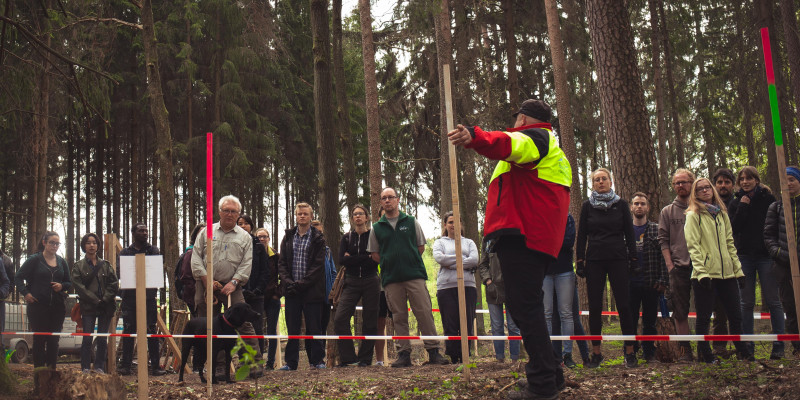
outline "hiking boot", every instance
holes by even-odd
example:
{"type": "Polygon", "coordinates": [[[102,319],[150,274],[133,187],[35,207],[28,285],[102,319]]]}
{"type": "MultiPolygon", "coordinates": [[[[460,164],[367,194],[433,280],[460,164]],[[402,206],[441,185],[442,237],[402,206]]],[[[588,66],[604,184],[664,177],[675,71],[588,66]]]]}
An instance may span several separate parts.
{"type": "Polygon", "coordinates": [[[410,357],[410,351],[406,351],[402,351],[398,353],[398,358],[391,365],[392,368],[400,368],[413,366],[410,357]]]}
{"type": "Polygon", "coordinates": [[[636,355],[637,354],[633,352],[631,353],[625,354],[624,358],[625,360],[625,367],[628,368],[637,368],[638,366],[638,360],[636,355]]]}
{"type": "Polygon", "coordinates": [[[746,361],[750,362],[755,361],[755,358],[753,354],[748,352],[749,353],[740,353],[737,355],[739,360],[742,361],[746,361]]]}
{"type": "Polygon", "coordinates": [[[558,400],[559,396],[558,392],[551,395],[541,395],[531,392],[526,388],[522,388],[524,389],[511,391],[507,394],[506,399],[512,400],[523,399],[551,400],[558,400]]]}
{"type": "Polygon", "coordinates": [[[578,365],[573,361],[571,353],[565,353],[563,357],[563,362],[564,366],[571,369],[576,367],[578,365]]]}
{"type": "Polygon", "coordinates": [[[770,360],[780,360],[784,358],[784,353],[782,352],[774,352],[769,356],[770,360]]]}
{"type": "Polygon", "coordinates": [[[429,356],[429,360],[422,365],[427,365],[431,364],[436,365],[449,365],[450,361],[440,354],[438,349],[429,349],[428,352],[429,356]]]}
{"type": "Polygon", "coordinates": [[[585,367],[588,368],[598,368],[604,360],[604,356],[602,354],[598,354],[592,353],[592,354],[588,363],[586,363],[585,367]]]}
{"type": "Polygon", "coordinates": [[[132,375],[132,372],[130,367],[121,367],[117,369],[117,373],[122,376],[128,376],[132,375]]]}
{"type": "MultiPolygon", "coordinates": [[[[563,375],[557,375],[556,383],[557,389],[560,392],[566,389],[567,383],[566,385],[566,381],[563,377],[563,375]]],[[[528,383],[527,378],[520,378],[516,383],[519,388],[522,389],[527,389],[528,385],[528,383]]]]}
{"type": "Polygon", "coordinates": [[[655,353],[647,353],[643,355],[643,357],[644,361],[648,363],[657,363],[660,361],[656,358],[655,353]]]}
{"type": "Polygon", "coordinates": [[[160,368],[151,368],[150,372],[150,376],[162,376],[167,374],[168,373],[164,370],[160,368]]]}

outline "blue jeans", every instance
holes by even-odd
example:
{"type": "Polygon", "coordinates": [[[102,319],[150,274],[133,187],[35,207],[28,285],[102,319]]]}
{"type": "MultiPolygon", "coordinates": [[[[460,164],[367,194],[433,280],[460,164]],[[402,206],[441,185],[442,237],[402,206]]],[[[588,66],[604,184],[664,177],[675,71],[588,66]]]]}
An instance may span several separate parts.
{"type": "MultiPolygon", "coordinates": [[[[745,287],[741,293],[742,326],[744,334],[754,334],[754,315],[756,275],[758,275],[761,285],[762,295],[771,315],[772,334],[781,334],[785,333],[785,315],[780,300],[778,286],[772,271],[772,262],[768,257],[741,255],[739,258],[746,281],[745,287]]],[[[777,341],[773,342],[772,355],[784,356],[784,342],[777,341]]],[[[754,348],[754,342],[748,342],[748,346],[752,354],[754,348]]]]}
{"type": "MultiPolygon", "coordinates": [[[[574,285],[573,294],[572,310],[574,334],[580,336],[586,335],[585,331],[580,318],[579,303],[578,290],[577,285],[574,285]]],[[[588,360],[590,355],[588,345],[585,340],[578,340],[577,342],[582,360],[588,360]]],[[[552,321],[552,329],[553,335],[561,335],[560,319],[556,319],[552,321]]],[[[553,341],[553,346],[556,354],[561,354],[561,341],[553,341]]]]}
{"type": "MultiPolygon", "coordinates": [[[[81,351],[81,369],[91,369],[92,362],[91,358],[93,338],[97,343],[97,349],[95,355],[94,365],[95,369],[105,370],[107,347],[107,338],[102,336],[95,339],[91,336],[84,336],[82,340],[81,351]]],[[[108,333],[110,322],[110,315],[104,312],[94,313],[96,312],[82,312],[82,327],[84,333],[92,333],[95,329],[95,322],[97,322],[97,333],[108,333]]]]}
{"type": "MultiPolygon", "coordinates": [[[[573,336],[574,328],[572,312],[573,292],[576,284],[575,279],[575,274],[571,271],[558,274],[545,275],[543,283],[544,303],[544,309],[548,330],[552,336],[553,303],[554,299],[554,293],[557,300],[557,306],[561,324],[561,335],[573,336]]],[[[563,345],[563,353],[572,353],[572,341],[565,341],[563,345]]]]}
{"type": "MultiPolygon", "coordinates": [[[[501,336],[505,336],[503,304],[487,304],[489,310],[491,325],[492,335],[501,336]]],[[[499,361],[505,359],[505,340],[493,340],[496,357],[499,361]]],[[[509,336],[520,336],[520,331],[507,311],[505,317],[509,336]]],[[[520,340],[509,340],[509,346],[510,356],[512,360],[518,360],[520,352],[520,340]]]]}

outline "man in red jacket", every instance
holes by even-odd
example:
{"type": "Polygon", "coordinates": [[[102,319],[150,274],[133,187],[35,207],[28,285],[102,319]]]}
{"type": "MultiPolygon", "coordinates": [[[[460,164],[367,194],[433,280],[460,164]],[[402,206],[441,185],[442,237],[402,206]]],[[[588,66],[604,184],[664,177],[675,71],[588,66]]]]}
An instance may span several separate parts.
{"type": "Polygon", "coordinates": [[[569,190],[572,180],[571,167],[552,132],[549,122],[552,114],[551,107],[541,100],[529,99],[522,103],[520,110],[514,115],[516,119],[513,130],[487,132],[476,126],[468,127],[461,125],[447,135],[454,145],[473,149],[485,157],[499,161],[494,171],[489,188],[484,229],[487,241],[491,241],[489,248],[497,254],[505,281],[508,308],[521,333],[530,360],[526,365],[527,380],[520,380],[521,391],[509,392],[508,399],[556,399],[565,385],[561,366],[556,361],[556,357],[550,341],[544,313],[542,285],[547,265],[556,259],[563,240],[569,205],[569,190]]]}

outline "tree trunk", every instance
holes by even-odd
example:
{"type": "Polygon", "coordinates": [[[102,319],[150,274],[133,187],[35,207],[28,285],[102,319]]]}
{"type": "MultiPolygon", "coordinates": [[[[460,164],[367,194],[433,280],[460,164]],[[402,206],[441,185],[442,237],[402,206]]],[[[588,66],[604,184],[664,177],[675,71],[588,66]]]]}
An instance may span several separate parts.
{"type": "MultiPolygon", "coordinates": [[[[38,86],[33,98],[33,129],[34,143],[33,150],[34,170],[32,208],[32,227],[29,231],[29,244],[28,253],[31,254],[35,252],[41,237],[47,229],[47,204],[48,190],[47,186],[48,170],[48,154],[51,132],[49,123],[50,105],[50,73],[51,69],[48,52],[41,52],[41,70],[37,77],[38,86]]],[[[43,13],[38,21],[40,32],[48,31],[50,25],[48,16],[43,13]]],[[[44,43],[49,47],[53,37],[47,33],[43,38],[44,43]]],[[[49,10],[51,1],[47,0],[41,3],[44,10],[49,10]]]]}
{"type": "Polygon", "coordinates": [[[501,5],[503,12],[503,29],[505,37],[508,74],[509,103],[512,107],[518,107],[520,103],[519,94],[520,93],[517,66],[517,50],[514,23],[514,4],[513,0],[502,0],[501,5]]]}
{"type": "MultiPolygon", "coordinates": [[[[177,229],[178,225],[173,180],[173,147],[167,111],[162,91],[152,9],[152,0],[143,0],[142,7],[142,37],[145,59],[145,67],[147,75],[147,88],[149,97],[151,114],[154,121],[155,131],[157,137],[158,177],[158,188],[161,205],[161,219],[163,226],[163,244],[161,251],[164,258],[165,266],[172,266],[178,258],[178,236],[177,229]]],[[[171,288],[174,288],[173,274],[167,274],[171,288]]],[[[172,295],[176,295],[172,289],[172,295]]]]}
{"type": "Polygon", "coordinates": [[[311,10],[310,16],[313,40],[314,75],[314,100],[317,149],[318,175],[318,187],[321,219],[326,237],[334,260],[338,260],[338,245],[341,234],[338,196],[339,190],[335,132],[330,128],[334,126],[332,106],[333,86],[332,87],[330,48],[330,36],[328,12],[328,0],[311,0],[311,10]]]}
{"type": "MultiPolygon", "coordinates": [[[[790,85],[796,109],[793,115],[800,115],[800,36],[798,36],[798,27],[796,15],[796,7],[794,2],[790,0],[781,0],[781,10],[782,22],[784,33],[785,46],[789,65],[789,71],[790,85]]],[[[798,164],[797,132],[793,129],[786,132],[791,145],[787,152],[788,162],[792,164],[798,164]]],[[[788,94],[783,97],[789,97],[788,94]]]]}
{"type": "Polygon", "coordinates": [[[453,72],[452,49],[452,37],[450,29],[451,25],[449,4],[448,0],[442,0],[439,12],[435,17],[435,32],[438,66],[438,73],[440,128],[439,152],[440,182],[439,214],[452,210],[452,200],[450,186],[450,178],[449,153],[447,135],[447,112],[453,112],[453,110],[447,110],[445,103],[445,85],[443,71],[443,65],[447,64],[451,66],[450,71],[453,72]]]}
{"type": "Polygon", "coordinates": [[[74,189],[75,177],[75,169],[74,165],[75,157],[74,153],[75,147],[74,141],[75,137],[72,131],[72,119],[70,115],[67,121],[69,135],[67,139],[67,213],[66,240],[66,259],[70,264],[76,260],[75,255],[75,246],[76,240],[73,228],[76,224],[75,219],[74,207],[75,203],[74,199],[75,193],[74,189]]]}
{"type": "Polygon", "coordinates": [[[364,67],[366,100],[367,135],[368,143],[369,175],[372,220],[377,221],[380,215],[380,198],[383,176],[381,166],[382,157],[379,127],[378,100],[375,60],[375,53],[371,23],[372,23],[370,4],[370,0],[359,0],[359,8],[362,43],[362,51],[364,67]]]}
{"type": "Polygon", "coordinates": [[[545,0],[545,6],[554,78],[556,89],[556,98],[558,115],[560,144],[570,164],[573,178],[571,186],[570,213],[574,216],[579,216],[583,197],[578,196],[579,191],[577,150],[575,141],[570,96],[566,73],[566,63],[556,0],[545,0]]]}
{"type": "Polygon", "coordinates": [[[666,129],[664,96],[662,71],[661,62],[661,46],[659,40],[659,28],[660,24],[659,19],[658,0],[648,0],[648,5],[650,14],[651,32],[651,46],[654,86],[654,92],[656,112],[659,168],[661,180],[666,183],[660,185],[662,199],[666,199],[670,196],[668,183],[671,173],[671,169],[667,151],[667,136],[666,129]]]}
{"type": "MultiPolygon", "coordinates": [[[[763,90],[766,86],[765,81],[761,80],[759,87],[762,88],[759,92],[762,99],[761,103],[764,105],[761,107],[764,117],[764,123],[765,127],[764,136],[764,142],[767,148],[768,161],[767,168],[767,175],[761,178],[763,182],[773,188],[777,197],[780,190],[777,163],[777,159],[769,101],[765,90],[763,90]]],[[[755,26],[768,28],[770,33],[770,44],[772,49],[773,61],[776,65],[780,65],[780,47],[777,41],[772,2],[768,0],[755,0],[755,26]]],[[[775,68],[775,83],[776,87],[780,88],[784,87],[780,68],[775,68]]],[[[783,106],[781,99],[785,94],[779,92],[779,103],[781,118],[782,121],[787,111],[783,106]]],[[[761,75],[761,79],[765,79],[765,75],[761,75]]],[[[761,61],[763,64],[763,56],[761,61]]]]}
{"type": "Polygon", "coordinates": [[[707,167],[707,176],[712,177],[716,169],[715,160],[715,145],[714,128],[712,122],[712,113],[709,102],[708,95],[708,79],[706,76],[705,61],[706,41],[700,26],[703,17],[698,7],[693,7],[695,27],[696,52],[695,63],[698,67],[698,94],[699,98],[697,112],[702,124],[702,134],[705,148],[704,149],[707,167]]]}
{"type": "Polygon", "coordinates": [[[348,209],[358,202],[357,179],[355,171],[355,160],[352,134],[350,126],[350,120],[349,101],[347,96],[342,45],[342,0],[333,0],[333,22],[332,26],[333,58],[333,66],[337,104],[338,120],[338,128],[342,149],[342,174],[344,178],[346,200],[348,209]]]}
{"type": "Polygon", "coordinates": [[[587,13],[600,90],[601,102],[605,123],[610,158],[615,176],[615,184],[621,197],[627,199],[636,191],[643,191],[651,197],[651,205],[650,220],[656,220],[659,212],[659,181],[654,149],[646,110],[644,96],[633,41],[633,35],[627,9],[623,2],[607,2],[599,0],[587,0],[587,13]]]}
{"type": "Polygon", "coordinates": [[[675,84],[673,76],[673,69],[671,49],[671,45],[664,8],[664,0],[658,0],[658,4],[660,17],[660,24],[661,40],[664,50],[664,54],[667,84],[667,89],[670,105],[677,161],[677,167],[681,168],[686,166],[684,151],[684,147],[679,118],[675,90],[675,84]]]}

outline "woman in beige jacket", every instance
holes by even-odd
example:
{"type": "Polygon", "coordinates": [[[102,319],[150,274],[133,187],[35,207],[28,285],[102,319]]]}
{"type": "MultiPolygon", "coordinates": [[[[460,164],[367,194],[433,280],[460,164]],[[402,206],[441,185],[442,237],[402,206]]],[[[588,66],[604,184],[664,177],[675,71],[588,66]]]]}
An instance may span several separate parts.
{"type": "MultiPolygon", "coordinates": [[[[720,198],[713,185],[707,178],[698,178],[692,186],[684,229],[687,246],[693,265],[692,280],[697,317],[695,330],[698,335],[708,335],[710,320],[715,302],[720,302],[728,315],[729,331],[732,335],[742,334],[742,322],[740,308],[740,288],[744,282],[744,277],[734,244],[731,225],[724,202],[720,198]]],[[[713,354],[707,341],[698,342],[698,352],[703,361],[710,363],[719,363],[718,359],[713,354]]],[[[743,342],[734,342],[740,359],[752,360],[753,356],[743,342]]]]}

